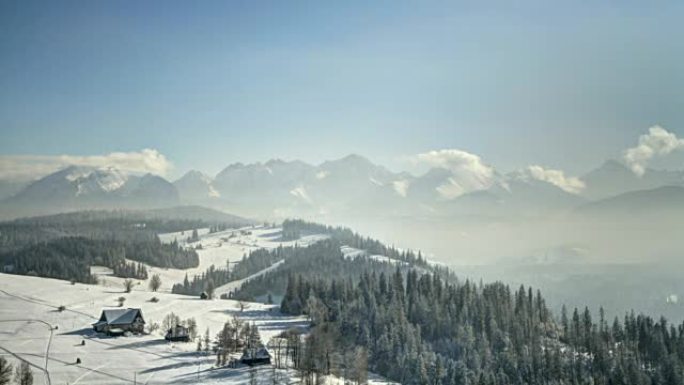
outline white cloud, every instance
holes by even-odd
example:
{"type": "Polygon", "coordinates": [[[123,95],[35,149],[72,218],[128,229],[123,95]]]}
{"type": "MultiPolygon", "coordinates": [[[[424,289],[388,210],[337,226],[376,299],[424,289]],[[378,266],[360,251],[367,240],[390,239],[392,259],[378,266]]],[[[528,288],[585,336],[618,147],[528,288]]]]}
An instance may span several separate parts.
{"type": "Polygon", "coordinates": [[[493,184],[495,175],[494,168],[484,163],[480,157],[474,154],[464,151],[456,149],[445,149],[432,151],[416,155],[411,158],[414,163],[427,165],[433,167],[440,167],[450,171],[452,175],[445,184],[438,187],[437,190],[445,199],[452,199],[472,191],[487,189],[493,184]]]}
{"type": "Polygon", "coordinates": [[[663,156],[680,149],[684,148],[684,139],[678,138],[675,134],[668,131],[659,126],[654,126],[649,128],[649,132],[639,137],[638,145],[624,151],[623,159],[635,174],[642,176],[650,160],[656,156],[663,156]]]}
{"type": "Polygon", "coordinates": [[[533,165],[528,167],[524,170],[524,174],[527,176],[537,180],[549,183],[556,186],[569,193],[578,194],[586,187],[585,183],[579,178],[566,176],[562,170],[546,169],[537,165],[533,165]]]}
{"type": "Polygon", "coordinates": [[[408,180],[399,180],[392,182],[392,184],[395,192],[402,197],[406,197],[410,183],[408,180]]]}
{"type": "Polygon", "coordinates": [[[103,155],[85,156],[63,155],[53,156],[31,155],[0,155],[0,179],[7,179],[24,180],[38,178],[69,166],[108,167],[113,167],[122,171],[136,173],[150,173],[165,176],[173,166],[162,153],[154,149],[144,149],[137,152],[114,152],[103,155]]]}

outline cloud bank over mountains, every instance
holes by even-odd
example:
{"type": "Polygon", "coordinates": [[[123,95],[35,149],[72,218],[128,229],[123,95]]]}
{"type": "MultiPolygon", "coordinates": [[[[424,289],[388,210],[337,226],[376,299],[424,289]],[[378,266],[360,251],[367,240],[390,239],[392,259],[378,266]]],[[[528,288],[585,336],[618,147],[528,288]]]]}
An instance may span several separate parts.
{"type": "Polygon", "coordinates": [[[126,172],[143,174],[148,173],[164,176],[172,169],[173,165],[165,156],[155,149],[143,149],[136,152],[114,152],[103,155],[84,156],[64,155],[51,156],[39,155],[0,155],[0,179],[13,180],[28,180],[44,176],[69,166],[80,166],[100,168],[114,168],[126,172]]]}
{"type": "Polygon", "coordinates": [[[462,150],[454,149],[444,149],[418,154],[410,158],[413,163],[446,169],[451,172],[452,177],[448,178],[448,182],[442,185],[437,187],[437,191],[446,199],[453,199],[472,191],[483,190],[491,187],[495,180],[495,172],[493,167],[484,163],[482,159],[477,155],[462,150]]]}
{"type": "MultiPolygon", "coordinates": [[[[592,188],[595,181],[583,177],[567,175],[564,170],[537,164],[533,164],[518,170],[505,174],[480,156],[461,149],[448,148],[420,153],[403,158],[412,165],[441,170],[443,177],[435,179],[437,183],[430,187],[432,192],[442,200],[453,200],[473,192],[488,190],[494,187],[508,189],[509,183],[515,180],[529,182],[535,181],[554,186],[569,194],[580,195],[592,188]]],[[[0,180],[13,181],[27,181],[39,178],[69,166],[80,166],[98,168],[112,168],[126,173],[143,174],[149,173],[167,177],[173,166],[166,156],[155,149],[146,148],[139,151],[123,152],[113,152],[108,154],[87,156],[65,155],[50,156],[40,155],[0,155],[0,180]]],[[[643,177],[650,162],[655,158],[662,158],[684,148],[684,140],[660,126],[653,126],[644,134],[639,137],[637,145],[623,151],[620,161],[636,176],[643,177]]],[[[418,177],[406,173],[388,182],[399,197],[409,196],[418,177]]],[[[299,184],[291,187],[290,195],[298,196],[306,201],[312,200],[307,190],[299,184]]],[[[331,173],[327,168],[321,168],[314,176],[316,180],[324,181],[331,173]]],[[[207,181],[210,190],[214,187],[207,181]]]]}
{"type": "Polygon", "coordinates": [[[624,151],[623,158],[625,162],[635,174],[641,176],[643,175],[650,160],[656,157],[661,157],[684,148],[684,139],[680,139],[673,133],[669,132],[660,126],[656,125],[649,128],[648,134],[640,135],[637,146],[628,149],[624,151]]]}
{"type": "Polygon", "coordinates": [[[560,170],[543,168],[542,166],[537,165],[533,165],[527,167],[523,172],[533,179],[540,181],[549,183],[571,194],[580,194],[585,189],[586,185],[584,181],[577,177],[570,177],[565,175],[564,171],[560,170]]]}
{"type": "MultiPolygon", "coordinates": [[[[611,258],[648,255],[654,250],[663,255],[684,250],[684,243],[671,246],[670,237],[665,237],[665,247],[659,247],[660,234],[668,234],[681,226],[684,210],[684,170],[655,170],[646,166],[657,157],[664,157],[682,148],[682,139],[660,127],[655,127],[639,138],[637,146],[624,152],[628,159],[609,160],[583,175],[570,175],[562,169],[534,163],[514,171],[499,169],[481,156],[459,149],[446,149],[423,152],[403,158],[419,168],[428,168],[420,173],[394,172],[359,155],[351,155],[317,164],[274,159],[264,162],[230,164],[214,176],[194,170],[173,181],[156,175],[168,173],[172,165],[162,153],[152,149],[92,156],[0,156],[0,179],[28,175],[42,178],[20,186],[0,185],[0,219],[87,209],[145,209],[189,205],[204,206],[260,220],[275,220],[296,217],[332,224],[342,224],[384,236],[393,243],[405,242],[444,256],[458,255],[478,261],[502,256],[528,256],[532,251],[576,245],[611,258]]],[[[675,160],[673,156],[662,161],[675,160]]]]}
{"type": "Polygon", "coordinates": [[[444,184],[436,188],[444,199],[454,199],[471,192],[485,190],[498,183],[506,188],[506,180],[512,178],[530,181],[534,180],[551,184],[571,194],[579,194],[586,186],[584,182],[577,177],[566,176],[564,171],[546,168],[539,165],[532,165],[512,173],[506,177],[499,175],[494,167],[484,162],[480,156],[458,149],[445,149],[418,154],[410,158],[411,163],[442,168],[451,172],[453,176],[444,184]]]}

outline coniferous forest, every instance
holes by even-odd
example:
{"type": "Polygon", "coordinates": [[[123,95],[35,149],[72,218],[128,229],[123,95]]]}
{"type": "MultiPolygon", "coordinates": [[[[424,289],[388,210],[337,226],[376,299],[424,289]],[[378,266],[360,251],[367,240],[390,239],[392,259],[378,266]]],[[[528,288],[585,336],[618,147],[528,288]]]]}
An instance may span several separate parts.
{"type": "Polygon", "coordinates": [[[173,284],[172,293],[191,295],[197,295],[211,287],[216,287],[221,286],[229,282],[245,278],[272,265],[276,262],[285,259],[290,253],[290,248],[280,247],[272,251],[264,249],[257,249],[252,251],[232,266],[227,265],[223,268],[218,268],[213,265],[203,273],[195,276],[190,280],[187,275],[182,283],[173,284]]]}
{"type": "Polygon", "coordinates": [[[194,250],[180,247],[176,242],[162,243],[156,234],[204,227],[223,229],[236,224],[211,222],[198,219],[187,220],[175,218],[154,217],[144,212],[116,211],[86,211],[42,217],[29,218],[0,223],[0,264],[8,272],[69,280],[86,283],[94,283],[95,279],[90,273],[90,267],[96,265],[110,267],[115,275],[126,278],[147,279],[147,272],[142,263],[154,266],[184,269],[199,266],[199,257],[194,250]]]}
{"type": "MultiPolygon", "coordinates": [[[[541,292],[525,287],[513,288],[501,282],[483,284],[461,279],[452,270],[427,262],[420,254],[396,249],[342,228],[335,228],[299,221],[287,221],[283,228],[283,239],[295,239],[310,234],[327,234],[328,238],[304,247],[296,246],[254,250],[232,266],[213,268],[173,286],[173,293],[194,295],[249,276],[277,263],[277,268],[245,282],[234,294],[235,299],[246,300],[276,296],[282,298],[280,310],[289,315],[307,315],[312,325],[306,334],[291,330],[281,336],[287,343],[285,362],[297,371],[305,383],[315,383],[322,375],[333,374],[363,382],[364,368],[403,384],[624,384],[651,385],[684,384],[684,324],[670,324],[665,320],[629,312],[623,317],[607,320],[602,309],[564,309],[557,315],[550,311],[541,292]],[[365,251],[357,256],[345,255],[341,250],[344,245],[365,251]],[[370,258],[371,255],[392,256],[386,260],[370,258]]],[[[198,265],[198,258],[194,250],[180,248],[177,243],[161,244],[155,230],[170,224],[146,225],[109,219],[81,225],[77,222],[4,223],[2,262],[13,266],[14,272],[93,283],[89,268],[93,265],[109,266],[117,276],[145,279],[147,272],[143,264],[184,268],[198,265]]]]}
{"type": "MultiPolygon", "coordinates": [[[[622,318],[606,319],[603,309],[593,312],[588,309],[564,309],[558,314],[552,314],[541,292],[525,287],[512,288],[500,282],[486,284],[460,280],[453,272],[414,258],[419,262],[394,265],[367,258],[346,258],[340,251],[340,234],[352,234],[341,230],[328,232],[330,238],[307,247],[284,248],[284,261],[276,270],[244,283],[236,294],[236,298],[251,299],[269,294],[282,295],[281,311],[294,315],[307,314],[313,325],[304,343],[292,349],[291,362],[307,383],[314,383],[319,375],[334,374],[344,377],[353,372],[360,353],[367,362],[369,370],[405,384],[684,384],[684,324],[670,324],[665,320],[629,312],[622,318]]],[[[294,221],[290,223],[294,236],[302,236],[315,225],[294,221]]],[[[358,246],[362,238],[348,235],[341,239],[358,246]]],[[[374,245],[373,241],[365,240],[365,245],[374,245]]]]}
{"type": "Polygon", "coordinates": [[[295,363],[307,378],[315,378],[318,374],[339,373],[345,370],[343,356],[360,348],[366,350],[370,370],[405,384],[681,384],[684,355],[684,325],[669,325],[666,320],[628,313],[623,319],[605,320],[601,310],[597,317],[587,309],[573,311],[571,315],[564,312],[557,318],[549,311],[541,294],[524,287],[514,290],[501,283],[483,284],[445,282],[438,274],[421,274],[414,270],[403,273],[398,269],[392,273],[364,272],[356,279],[310,279],[290,273],[281,309],[291,314],[308,314],[313,326],[306,348],[316,350],[309,360],[301,360],[295,363]]]}

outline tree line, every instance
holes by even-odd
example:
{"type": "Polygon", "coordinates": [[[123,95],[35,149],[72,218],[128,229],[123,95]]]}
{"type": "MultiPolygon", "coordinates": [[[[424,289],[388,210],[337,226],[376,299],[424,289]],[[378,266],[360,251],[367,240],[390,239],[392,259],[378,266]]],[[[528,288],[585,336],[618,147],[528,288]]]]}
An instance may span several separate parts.
{"type": "Polygon", "coordinates": [[[283,240],[297,240],[303,235],[323,234],[328,235],[342,244],[365,251],[368,255],[381,255],[396,260],[404,262],[417,267],[430,268],[430,264],[424,258],[420,252],[416,253],[410,250],[400,250],[391,246],[387,246],[380,241],[369,237],[365,237],[345,227],[339,227],[329,226],[297,219],[289,219],[282,222],[282,236],[283,240]]]}
{"type": "MultiPolygon", "coordinates": [[[[348,279],[355,281],[359,275],[366,271],[384,272],[388,273],[394,271],[395,266],[385,261],[367,258],[345,258],[341,250],[342,243],[333,237],[315,243],[307,247],[290,247],[282,248],[282,255],[284,262],[275,269],[252,279],[242,284],[233,297],[243,300],[251,301],[269,294],[277,296],[285,293],[289,275],[305,272],[307,277],[316,278],[324,278],[333,276],[348,279]]],[[[416,267],[422,271],[436,272],[449,279],[456,280],[455,276],[446,268],[438,266],[416,267]]],[[[412,265],[407,263],[400,266],[401,270],[408,270],[412,265]]]]}
{"type": "Polygon", "coordinates": [[[208,292],[215,288],[223,285],[232,281],[243,279],[264,269],[269,267],[275,263],[288,257],[292,252],[291,248],[281,246],[273,250],[261,249],[254,250],[249,253],[231,267],[228,259],[224,268],[218,268],[212,265],[204,272],[198,275],[193,276],[192,280],[189,280],[187,274],[183,282],[174,284],[172,288],[172,293],[190,295],[198,295],[203,292],[208,292]]]}
{"type": "MultiPolygon", "coordinates": [[[[22,360],[17,367],[14,376],[14,382],[18,385],[33,385],[33,373],[28,362],[22,360]]],[[[0,356],[0,385],[10,385],[12,378],[12,365],[8,362],[6,358],[0,356]]]]}

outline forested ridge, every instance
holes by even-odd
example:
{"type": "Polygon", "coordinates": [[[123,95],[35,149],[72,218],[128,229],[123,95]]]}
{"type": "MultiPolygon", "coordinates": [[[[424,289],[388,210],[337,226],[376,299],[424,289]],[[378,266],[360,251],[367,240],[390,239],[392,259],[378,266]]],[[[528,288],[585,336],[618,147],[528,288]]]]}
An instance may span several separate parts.
{"type": "Polygon", "coordinates": [[[345,227],[340,227],[328,226],[316,223],[296,219],[294,220],[285,220],[282,224],[282,238],[285,240],[296,240],[304,235],[321,234],[327,235],[341,244],[362,250],[369,255],[380,255],[418,267],[429,268],[434,268],[434,266],[429,264],[422,256],[420,252],[417,253],[411,250],[402,250],[386,245],[380,241],[372,238],[363,236],[345,227]]]}
{"type": "Polygon", "coordinates": [[[607,320],[602,309],[592,312],[588,308],[565,310],[553,315],[541,293],[525,287],[513,288],[500,282],[486,284],[460,280],[448,269],[431,265],[414,254],[406,265],[395,266],[367,258],[345,258],[339,250],[343,244],[404,260],[405,255],[376,241],[361,237],[346,229],[333,228],[299,221],[288,221],[283,226],[283,238],[296,239],[302,235],[328,233],[330,238],[307,247],[287,249],[285,262],[275,270],[244,283],[236,294],[236,298],[251,299],[267,294],[282,295],[281,310],[292,315],[307,314],[312,322],[312,330],[293,356],[293,364],[307,383],[314,383],[319,375],[332,373],[342,377],[353,372],[359,358],[367,359],[369,370],[405,384],[684,384],[684,324],[670,324],[663,318],[657,319],[629,312],[623,317],[607,320]]]}
{"type": "MultiPolygon", "coordinates": [[[[360,273],[367,271],[386,272],[394,271],[394,266],[388,263],[368,258],[345,258],[340,250],[342,244],[334,238],[329,238],[315,243],[307,247],[286,247],[268,252],[272,254],[278,254],[285,261],[276,269],[254,278],[242,284],[235,294],[236,298],[250,300],[270,294],[275,295],[282,295],[286,291],[288,275],[306,272],[306,276],[313,279],[330,277],[347,278],[355,281],[360,273]]],[[[447,269],[441,269],[442,274],[452,276],[447,269]]],[[[408,264],[401,269],[408,269],[408,264]]]]}
{"type": "Polygon", "coordinates": [[[140,263],[161,267],[168,267],[184,269],[198,266],[199,258],[195,250],[182,248],[175,242],[169,244],[161,243],[157,234],[207,227],[218,231],[226,228],[231,224],[204,221],[200,219],[189,220],[174,218],[167,219],[153,216],[144,212],[118,211],[87,211],[40,217],[28,218],[0,223],[0,262],[8,272],[92,283],[96,280],[90,273],[90,266],[100,265],[112,268],[115,275],[122,277],[143,279],[147,278],[147,271],[140,263]]]}
{"type": "MultiPolygon", "coordinates": [[[[404,384],[490,384],[655,385],[684,384],[684,325],[629,312],[624,317],[607,320],[602,309],[592,313],[588,308],[565,310],[553,315],[541,293],[526,287],[513,288],[501,282],[483,284],[460,279],[449,269],[428,263],[419,253],[399,250],[342,228],[335,228],[299,221],[286,221],[283,225],[282,239],[297,239],[308,234],[327,234],[328,238],[305,247],[295,246],[253,250],[232,266],[214,267],[173,287],[174,293],[195,294],[251,275],[281,261],[277,268],[243,283],[235,294],[236,299],[249,300],[268,295],[282,296],[281,311],[293,315],[308,315],[312,326],[305,338],[300,339],[296,331],[286,332],[288,361],[299,373],[306,383],[315,383],[321,375],[351,376],[361,382],[362,367],[404,384]],[[366,252],[353,258],[342,253],[341,246],[350,246],[366,252]],[[399,263],[391,263],[365,256],[384,255],[399,263]]],[[[109,266],[122,276],[140,276],[148,274],[137,261],[159,266],[181,266],[196,263],[197,254],[174,243],[162,245],[156,234],[158,228],[181,226],[167,223],[150,224],[112,218],[103,220],[30,223],[14,222],[0,224],[0,238],[7,249],[0,257],[4,265],[11,264],[17,273],[93,282],[88,268],[93,265],[109,266]]]]}
{"type": "Polygon", "coordinates": [[[280,261],[285,261],[276,271],[254,278],[242,285],[236,294],[240,299],[251,300],[269,294],[283,293],[286,286],[287,272],[309,269],[311,274],[324,275],[342,274],[346,276],[352,276],[365,269],[391,269],[388,264],[364,258],[355,261],[342,258],[341,246],[345,245],[363,250],[368,255],[383,255],[406,264],[431,270],[440,269],[427,263],[420,253],[399,250],[385,245],[377,240],[359,235],[348,228],[327,226],[300,220],[287,220],[283,222],[281,240],[286,241],[298,240],[305,235],[328,235],[329,239],[316,242],[308,247],[291,246],[285,247],[281,246],[271,250],[260,248],[252,251],[232,266],[219,267],[213,266],[201,274],[186,278],[173,286],[172,292],[179,294],[197,295],[204,291],[221,286],[232,281],[240,280],[267,268],[280,261]],[[319,263],[315,266],[310,266],[309,263],[319,263]]]}
{"type": "Polygon", "coordinates": [[[317,353],[300,355],[311,358],[296,363],[305,376],[312,379],[321,374],[341,373],[345,368],[335,363],[344,361],[324,357],[342,357],[359,348],[367,350],[369,369],[392,379],[407,384],[683,384],[684,325],[670,325],[663,318],[657,321],[647,316],[629,313],[623,319],[605,320],[601,310],[597,321],[588,309],[574,310],[570,316],[564,312],[557,319],[549,311],[541,294],[524,287],[514,290],[502,283],[481,284],[445,282],[438,274],[421,274],[413,270],[403,273],[398,269],[392,273],[364,272],[355,280],[290,273],[281,309],[289,314],[308,314],[313,324],[306,346],[317,353]]]}
{"type": "Polygon", "coordinates": [[[204,291],[213,291],[213,289],[235,280],[240,280],[267,268],[275,263],[288,257],[291,253],[291,248],[279,247],[273,250],[257,249],[252,251],[231,267],[228,260],[225,267],[210,266],[206,271],[189,279],[187,275],[182,283],[173,284],[172,293],[191,295],[197,295],[204,291]]]}

